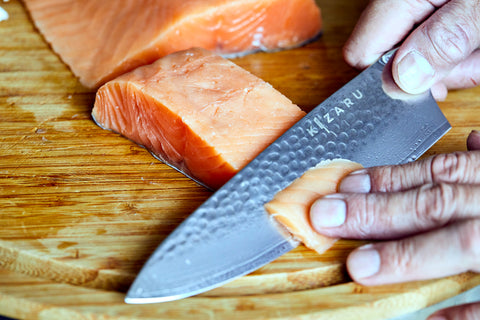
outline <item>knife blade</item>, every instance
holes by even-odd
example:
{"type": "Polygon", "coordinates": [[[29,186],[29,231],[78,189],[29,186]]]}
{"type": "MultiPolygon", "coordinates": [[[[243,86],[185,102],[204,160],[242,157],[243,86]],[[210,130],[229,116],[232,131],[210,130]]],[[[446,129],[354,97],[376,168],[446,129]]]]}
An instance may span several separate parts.
{"type": "Polygon", "coordinates": [[[267,148],[206,201],[162,242],[145,264],[131,286],[125,299],[126,303],[149,303],[169,301],[188,297],[214,288],[257,269],[296,247],[299,243],[266,213],[264,206],[275,194],[322,160],[344,158],[360,163],[365,167],[390,164],[399,164],[415,160],[451,128],[429,91],[419,95],[407,95],[394,85],[390,71],[391,58],[394,52],[389,52],[310,112],[267,148]]]}

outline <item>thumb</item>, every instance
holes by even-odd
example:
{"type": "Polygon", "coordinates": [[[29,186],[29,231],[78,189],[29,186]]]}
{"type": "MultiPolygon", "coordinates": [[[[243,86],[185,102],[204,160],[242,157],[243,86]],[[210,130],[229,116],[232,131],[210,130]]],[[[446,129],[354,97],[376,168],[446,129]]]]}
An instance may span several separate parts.
{"type": "Polygon", "coordinates": [[[441,7],[421,25],[413,31],[400,47],[394,59],[392,72],[397,85],[406,92],[413,94],[422,93],[447,76],[454,67],[468,57],[480,44],[480,7],[476,0],[451,0],[441,7]]]}

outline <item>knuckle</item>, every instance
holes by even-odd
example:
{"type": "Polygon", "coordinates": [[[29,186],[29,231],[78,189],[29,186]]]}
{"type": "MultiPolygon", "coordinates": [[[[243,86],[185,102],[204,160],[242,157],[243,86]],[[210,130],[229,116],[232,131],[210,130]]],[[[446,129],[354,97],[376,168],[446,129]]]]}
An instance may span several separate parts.
{"type": "Polygon", "coordinates": [[[454,207],[457,191],[457,189],[452,185],[444,183],[437,183],[439,184],[427,185],[421,187],[415,199],[415,208],[416,220],[419,228],[423,228],[427,226],[441,226],[446,224],[452,220],[454,212],[455,212],[454,207]]]}
{"type": "Polygon", "coordinates": [[[459,239],[462,252],[467,259],[471,260],[471,264],[472,271],[480,272],[480,220],[476,220],[468,221],[464,223],[459,233],[459,239]]]}
{"type": "Polygon", "coordinates": [[[415,270],[417,266],[416,266],[414,257],[415,253],[415,249],[414,242],[407,239],[405,240],[401,240],[394,243],[394,248],[390,252],[389,260],[396,273],[399,275],[403,275],[408,274],[411,270],[415,270]]]}
{"type": "Polygon", "coordinates": [[[376,221],[375,214],[378,203],[374,194],[358,195],[355,200],[355,207],[354,211],[356,212],[354,224],[350,223],[350,226],[354,228],[356,232],[361,238],[365,238],[370,237],[374,227],[376,221]]]}
{"type": "Polygon", "coordinates": [[[433,182],[455,182],[459,181],[463,178],[464,174],[463,170],[467,167],[468,157],[466,153],[456,153],[441,154],[433,157],[430,164],[431,177],[433,182]]]}
{"type": "Polygon", "coordinates": [[[399,179],[397,179],[393,167],[389,166],[382,167],[378,167],[372,170],[371,174],[372,184],[372,191],[377,192],[386,192],[392,190],[396,190],[396,184],[399,183],[399,179]]]}
{"type": "Polygon", "coordinates": [[[454,21],[442,21],[441,17],[439,23],[428,23],[423,26],[423,32],[433,48],[433,59],[436,60],[437,64],[450,66],[455,65],[461,61],[473,51],[474,47],[472,43],[474,36],[472,33],[471,27],[467,21],[471,20],[470,18],[460,17],[454,21]]]}

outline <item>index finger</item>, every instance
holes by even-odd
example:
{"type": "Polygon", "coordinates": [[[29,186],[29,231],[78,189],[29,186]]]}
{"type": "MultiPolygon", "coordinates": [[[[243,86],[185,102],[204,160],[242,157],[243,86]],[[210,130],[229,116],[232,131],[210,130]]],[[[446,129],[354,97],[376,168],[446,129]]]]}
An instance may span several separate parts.
{"type": "Polygon", "coordinates": [[[389,50],[406,37],[415,25],[424,20],[430,15],[439,7],[449,1],[447,0],[428,0],[416,1],[394,0],[373,0],[366,8],[359,19],[350,37],[347,41],[344,47],[344,57],[347,62],[353,66],[360,68],[364,68],[375,62],[383,53],[389,50]]]}
{"type": "Polygon", "coordinates": [[[477,172],[480,165],[480,151],[470,151],[436,155],[426,159],[402,165],[374,167],[354,172],[343,179],[339,187],[339,191],[345,193],[392,192],[407,190],[421,186],[425,184],[440,183],[480,184],[480,174],[477,172]]]}

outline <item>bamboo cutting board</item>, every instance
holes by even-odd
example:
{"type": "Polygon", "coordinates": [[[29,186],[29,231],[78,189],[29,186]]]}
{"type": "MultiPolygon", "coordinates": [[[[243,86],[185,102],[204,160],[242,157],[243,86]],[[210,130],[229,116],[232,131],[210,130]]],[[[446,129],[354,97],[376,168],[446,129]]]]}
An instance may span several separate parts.
{"type": "MultiPolygon", "coordinates": [[[[95,126],[90,116],[95,93],[82,87],[69,70],[51,50],[33,26],[21,3],[11,0],[0,4],[10,15],[9,20],[0,22],[0,226],[0,314],[25,319],[251,319],[277,318],[320,319],[384,319],[429,305],[480,284],[480,276],[472,273],[437,280],[371,288],[362,287],[350,282],[344,270],[344,261],[350,250],[365,242],[342,240],[321,257],[301,246],[253,273],[200,296],[169,303],[133,307],[123,303],[124,293],[147,258],[164,238],[212,193],[156,160],[145,150],[120,136],[95,126]]],[[[357,74],[342,61],[341,48],[367,1],[319,1],[325,21],[324,33],[320,39],[302,48],[274,53],[253,54],[233,61],[271,84],[308,112],[357,74]]],[[[465,150],[465,138],[471,130],[479,127],[480,88],[450,93],[449,100],[439,104],[454,128],[430,150],[428,154],[465,150]]]]}

